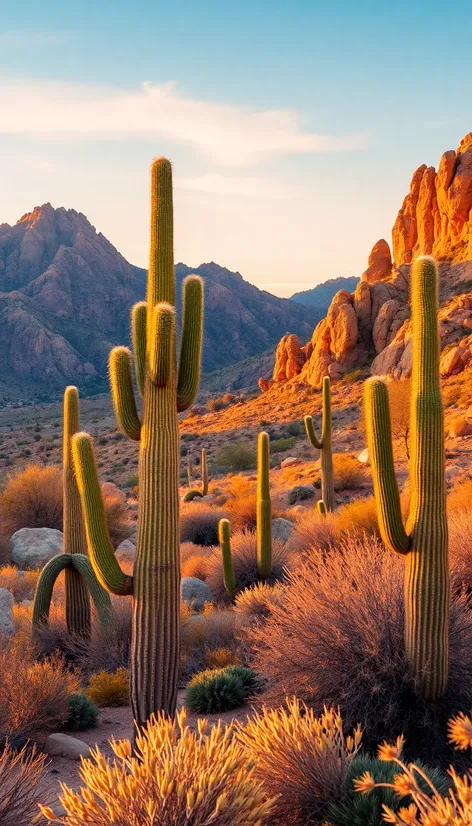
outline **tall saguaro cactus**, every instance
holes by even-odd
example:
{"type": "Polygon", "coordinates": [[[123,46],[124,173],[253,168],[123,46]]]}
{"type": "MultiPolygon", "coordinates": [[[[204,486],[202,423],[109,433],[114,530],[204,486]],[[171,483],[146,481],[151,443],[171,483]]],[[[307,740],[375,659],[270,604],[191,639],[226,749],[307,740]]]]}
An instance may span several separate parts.
{"type": "Polygon", "coordinates": [[[270,577],[272,570],[272,510],[269,480],[270,459],[269,446],[269,435],[265,432],[260,432],[258,439],[257,485],[256,500],[256,524],[257,546],[257,567],[259,578],[264,579],[270,577]]]}
{"type": "Polygon", "coordinates": [[[85,520],[90,557],[99,581],[111,592],[121,595],[132,594],[134,605],[131,659],[131,700],[133,715],[138,726],[144,725],[151,714],[160,710],[173,715],[176,707],[179,661],[180,601],[179,516],[179,445],[178,412],[186,409],[193,403],[199,384],[203,317],[203,286],[200,278],[192,274],[185,280],[183,294],[183,318],[179,365],[177,371],[176,346],[175,281],[173,258],[173,227],[172,174],[170,162],[161,157],[153,163],[151,185],[151,240],[147,295],[147,302],[141,302],[132,309],[132,333],[137,385],[143,399],[142,418],[138,415],[132,382],[131,353],[126,347],[113,348],[109,360],[112,397],[119,426],[128,437],[139,442],[139,497],[136,559],[132,578],[124,574],[116,561],[106,527],[92,442],[88,434],[77,434],[73,441],[73,455],[85,520]]]}
{"type": "Polygon", "coordinates": [[[206,496],[208,493],[208,468],[206,450],[205,448],[202,448],[201,455],[201,463],[202,485],[202,496],[206,496]]]}
{"type": "Polygon", "coordinates": [[[101,623],[106,626],[111,620],[111,604],[109,594],[100,586],[87,556],[87,544],[79,494],[72,464],[71,447],[71,439],[80,429],[79,395],[76,387],[68,386],[64,393],[63,416],[63,532],[64,552],[50,560],[43,569],[38,580],[33,607],[33,627],[47,624],[54,585],[59,574],[65,569],[66,599],[65,597],[66,620],[69,633],[89,637],[91,629],[91,617],[89,593],[92,597],[101,623]]]}
{"type": "Polygon", "coordinates": [[[305,416],[305,426],[308,439],[315,448],[320,451],[321,461],[321,474],[322,496],[326,511],[333,512],[335,505],[332,448],[332,425],[331,402],[330,380],[328,376],[324,376],[322,386],[322,430],[320,440],[316,436],[313,417],[309,416],[305,416]]]}
{"type": "Polygon", "coordinates": [[[373,377],[366,384],[365,398],[368,439],[379,525],[383,540],[392,550],[405,556],[405,641],[407,657],[420,694],[427,700],[437,700],[445,693],[448,677],[448,633],[450,592],[448,558],[448,533],[446,512],[444,420],[439,368],[440,349],[438,327],[438,277],[434,260],[423,256],[413,264],[411,278],[411,292],[413,343],[410,480],[411,494],[409,515],[405,527],[402,518],[399,493],[394,467],[388,394],[385,383],[373,377]]]}

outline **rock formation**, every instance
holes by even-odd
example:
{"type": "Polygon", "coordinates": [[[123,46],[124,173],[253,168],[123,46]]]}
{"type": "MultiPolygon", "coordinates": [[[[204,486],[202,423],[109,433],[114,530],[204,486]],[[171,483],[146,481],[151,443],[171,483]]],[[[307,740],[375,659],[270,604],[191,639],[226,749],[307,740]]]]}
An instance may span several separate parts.
{"type": "Polygon", "coordinates": [[[472,304],[472,296],[468,294],[472,277],[472,131],[462,140],[457,152],[449,151],[442,156],[437,173],[433,167],[421,166],[414,173],[409,192],[403,202],[392,231],[393,260],[387,240],[381,239],[374,245],[368,259],[368,266],[353,293],[341,290],[334,296],[326,316],[318,323],[309,342],[303,347],[288,334],[279,342],[272,382],[265,382],[261,389],[268,390],[272,383],[286,382],[295,376],[318,388],[325,374],[335,380],[354,370],[370,368],[373,374],[391,374],[397,377],[408,376],[411,371],[411,340],[409,322],[409,273],[411,261],[419,254],[432,254],[440,261],[441,295],[440,327],[442,344],[441,371],[444,376],[461,371],[472,358],[472,304]]]}

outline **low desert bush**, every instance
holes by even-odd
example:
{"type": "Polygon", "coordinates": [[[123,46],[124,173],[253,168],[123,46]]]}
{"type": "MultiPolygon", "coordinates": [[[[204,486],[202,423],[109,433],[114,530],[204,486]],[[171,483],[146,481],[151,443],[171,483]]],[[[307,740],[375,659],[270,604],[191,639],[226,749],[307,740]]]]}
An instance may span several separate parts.
{"type": "Polygon", "coordinates": [[[199,546],[191,542],[183,542],[180,547],[181,573],[182,577],[195,577],[204,580],[206,579],[206,568],[208,552],[207,547],[199,546]]]}
{"type": "Polygon", "coordinates": [[[378,537],[379,533],[376,504],[374,495],[369,497],[356,499],[340,507],[334,514],[334,527],[337,538],[340,539],[348,535],[354,537],[362,537],[364,534],[372,537],[378,537]]]}
{"type": "Polygon", "coordinates": [[[305,553],[310,549],[316,549],[322,552],[329,550],[336,540],[333,515],[328,513],[326,517],[321,516],[315,507],[308,509],[298,516],[292,533],[287,543],[287,547],[290,553],[297,557],[305,553]]]}
{"type": "MultiPolygon", "coordinates": [[[[394,762],[386,762],[376,757],[360,754],[353,761],[347,774],[344,798],[339,802],[328,807],[328,820],[331,826],[380,826],[384,821],[382,817],[385,805],[397,814],[402,807],[406,807],[412,802],[409,794],[399,796],[388,786],[394,782],[395,778],[401,771],[394,762]],[[362,795],[355,790],[354,782],[367,773],[375,779],[376,787],[369,795],[362,795]]],[[[419,769],[443,796],[447,793],[449,783],[445,774],[438,769],[426,765],[419,760],[415,763],[419,769]]],[[[426,779],[419,775],[418,780],[423,793],[430,795],[431,790],[426,779]]]]}
{"type": "Polygon", "coordinates": [[[376,506],[374,496],[353,500],[325,517],[321,517],[315,508],[308,509],[297,518],[294,530],[288,542],[290,552],[297,555],[303,554],[311,550],[325,552],[347,537],[356,538],[361,538],[365,535],[373,537],[379,536],[376,506]]]}
{"type": "MultiPolygon", "coordinates": [[[[407,794],[412,801],[409,805],[404,805],[396,811],[397,806],[385,806],[383,813],[383,820],[392,824],[416,826],[471,826],[472,770],[462,777],[451,768],[449,772],[452,780],[452,787],[445,794],[444,783],[425,783],[425,777],[419,764],[415,763],[405,763],[402,754],[405,739],[400,735],[394,744],[383,743],[378,750],[379,760],[391,762],[395,771],[393,779],[389,782],[377,781],[368,770],[354,783],[356,791],[367,795],[378,792],[390,791],[401,799],[407,794]]],[[[459,714],[449,722],[449,742],[459,749],[464,750],[472,745],[472,720],[464,714],[459,714]]]]}
{"type": "Polygon", "coordinates": [[[212,546],[218,544],[218,526],[219,520],[228,516],[226,511],[213,506],[211,507],[203,503],[199,504],[191,503],[182,510],[180,522],[180,539],[182,543],[192,542],[194,545],[207,546],[212,546]]]}
{"type": "Polygon", "coordinates": [[[270,450],[271,454],[275,454],[289,450],[293,448],[297,440],[297,436],[292,436],[287,438],[282,438],[271,440],[270,445],[270,450]]]}
{"type": "Polygon", "coordinates": [[[19,751],[15,751],[7,744],[3,751],[0,746],[0,822],[2,826],[28,826],[38,814],[38,805],[44,794],[38,789],[46,764],[46,755],[38,753],[35,748],[29,748],[25,746],[19,751]]]}
{"type": "Polygon", "coordinates": [[[62,819],[56,818],[50,808],[42,809],[46,819],[68,826],[84,826],[93,822],[95,826],[131,823],[135,826],[148,826],[152,823],[162,826],[204,826],[212,822],[216,826],[267,826],[270,822],[272,800],[267,798],[255,777],[255,768],[248,764],[244,748],[235,740],[231,727],[213,726],[207,734],[206,722],[200,721],[196,732],[187,727],[185,711],[180,711],[174,720],[162,715],[151,718],[146,729],[138,735],[134,754],[130,741],[110,742],[116,758],[112,762],[97,749],[92,754],[92,759],[83,761],[80,772],[83,788],[78,794],[64,785],[60,801],[66,813],[62,819]]]}
{"type": "Polygon", "coordinates": [[[346,540],[323,559],[315,553],[296,571],[291,574],[281,602],[272,604],[266,622],[246,628],[246,636],[254,652],[251,665],[269,681],[264,700],[269,706],[280,705],[286,696],[298,696],[319,714],[327,703],[339,707],[346,725],[349,729],[360,721],[369,744],[405,732],[415,749],[414,755],[436,764],[448,755],[440,753],[437,744],[443,742],[446,723],[449,715],[472,707],[472,616],[465,597],[456,596],[452,599],[450,615],[450,667],[448,687],[443,697],[434,705],[417,698],[404,651],[403,561],[374,540],[359,540],[346,540]]]}
{"type": "MultiPolygon", "coordinates": [[[[53,466],[29,465],[26,469],[9,477],[0,494],[0,535],[9,537],[19,529],[26,527],[34,528],[47,527],[62,530],[63,524],[63,485],[61,468],[53,466]]],[[[125,503],[109,494],[104,496],[105,513],[110,536],[114,547],[130,535],[131,528],[125,503]]]]}
{"type": "Polygon", "coordinates": [[[210,669],[194,675],[187,686],[185,701],[187,708],[199,714],[210,714],[228,711],[239,707],[245,703],[245,692],[243,684],[237,675],[231,673],[225,669],[210,669]]]}
{"type": "Polygon", "coordinates": [[[302,501],[305,501],[314,498],[315,494],[315,490],[313,486],[309,485],[299,485],[291,489],[288,494],[288,505],[294,505],[302,501]]]}
{"type": "Polygon", "coordinates": [[[455,484],[449,493],[447,499],[447,503],[448,515],[453,515],[459,512],[472,511],[472,478],[466,478],[466,479],[455,484]]]}
{"type": "Polygon", "coordinates": [[[71,694],[79,690],[79,684],[75,675],[66,670],[63,660],[57,655],[39,662],[35,658],[35,650],[22,639],[21,643],[15,640],[4,643],[0,649],[0,741],[8,738],[13,744],[19,743],[41,731],[50,731],[61,726],[67,721],[69,714],[69,699],[71,694]]]}
{"type": "Polygon", "coordinates": [[[185,617],[181,618],[181,678],[186,682],[195,673],[200,671],[208,666],[207,661],[208,653],[217,649],[225,649],[233,654],[235,660],[238,660],[239,643],[237,637],[237,617],[231,609],[213,609],[209,612],[205,612],[197,614],[192,613],[185,617]]]}
{"type": "Polygon", "coordinates": [[[232,445],[228,444],[216,451],[215,460],[217,466],[224,469],[235,472],[250,470],[256,467],[256,451],[249,443],[243,442],[239,442],[232,445]]]}
{"type": "Polygon", "coordinates": [[[68,703],[69,711],[68,717],[64,725],[65,729],[75,732],[82,731],[96,727],[98,722],[98,708],[87,696],[79,692],[77,692],[70,695],[68,703]]]}
{"type": "Polygon", "coordinates": [[[36,586],[39,575],[39,571],[35,570],[25,571],[19,571],[13,564],[0,568],[0,588],[7,588],[12,594],[16,603],[20,603],[24,600],[29,600],[33,599],[36,586]]]}
{"type": "Polygon", "coordinates": [[[119,667],[115,672],[111,673],[103,670],[91,676],[89,682],[86,694],[89,700],[100,707],[115,707],[127,705],[129,701],[129,670],[123,667],[119,667]]]}
{"type": "MultiPolygon", "coordinates": [[[[259,580],[257,569],[257,543],[255,533],[241,531],[233,534],[231,538],[231,549],[238,593],[257,584],[259,580]]],[[[210,587],[215,601],[220,602],[229,602],[230,598],[225,589],[223,579],[223,570],[221,552],[219,548],[215,548],[208,559],[207,574],[207,582],[210,587]]],[[[286,567],[289,563],[290,558],[285,544],[280,540],[275,539],[272,546],[272,575],[265,581],[269,584],[284,580],[286,573],[286,567]]]]}
{"type": "Polygon", "coordinates": [[[224,648],[220,647],[220,648],[213,649],[206,652],[205,661],[207,669],[224,668],[228,666],[237,664],[235,661],[237,658],[234,651],[228,648],[224,648]]]}
{"type": "Polygon", "coordinates": [[[246,749],[248,760],[256,765],[255,776],[262,783],[265,793],[276,800],[271,823],[291,826],[323,823],[329,805],[341,800],[344,794],[347,774],[360,747],[362,735],[361,728],[357,727],[349,739],[344,736],[341,715],[332,709],[325,709],[319,718],[307,707],[294,698],[283,707],[275,710],[264,709],[245,725],[238,726],[238,738],[246,749]]]}
{"type": "Polygon", "coordinates": [[[364,470],[357,458],[346,454],[333,454],[333,461],[334,485],[335,490],[348,490],[357,488],[361,485],[365,478],[364,474],[364,470]]]}
{"type": "Polygon", "coordinates": [[[279,583],[271,585],[264,582],[260,582],[255,585],[240,592],[235,598],[234,611],[241,620],[242,624],[251,623],[258,621],[262,621],[270,614],[270,605],[274,602],[283,599],[283,586],[279,583]]]}

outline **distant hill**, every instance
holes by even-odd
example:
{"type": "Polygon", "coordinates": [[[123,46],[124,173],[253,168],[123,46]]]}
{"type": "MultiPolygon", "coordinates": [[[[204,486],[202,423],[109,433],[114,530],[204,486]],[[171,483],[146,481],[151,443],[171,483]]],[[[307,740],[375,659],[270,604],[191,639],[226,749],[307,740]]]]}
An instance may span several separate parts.
{"type": "Polygon", "coordinates": [[[291,300],[301,304],[316,307],[324,314],[328,309],[332,299],[338,290],[345,290],[352,293],[360,279],[357,277],[340,277],[335,279],[331,279],[324,282],[311,289],[296,293],[291,296],[291,300]]]}
{"type": "MultiPolygon", "coordinates": [[[[67,383],[73,383],[89,394],[107,389],[107,358],[112,345],[129,343],[129,316],[131,305],[145,296],[146,271],[128,263],[110,242],[90,224],[86,216],[72,209],[56,208],[47,203],[24,215],[14,226],[0,223],[0,403],[20,399],[47,399],[57,397],[67,383]]],[[[303,306],[290,300],[276,297],[246,282],[239,273],[234,273],[214,263],[191,268],[183,264],[176,265],[176,279],[179,304],[182,281],[189,272],[200,273],[205,280],[205,313],[203,371],[212,371],[262,353],[274,345],[288,329],[306,339],[322,314],[316,308],[303,306]]]]}

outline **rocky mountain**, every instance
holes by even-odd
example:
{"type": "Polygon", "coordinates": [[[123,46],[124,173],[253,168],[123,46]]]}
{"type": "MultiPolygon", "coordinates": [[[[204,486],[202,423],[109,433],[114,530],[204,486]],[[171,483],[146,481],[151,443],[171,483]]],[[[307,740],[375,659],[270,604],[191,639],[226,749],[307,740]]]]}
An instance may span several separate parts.
{"type": "Polygon", "coordinates": [[[302,347],[296,335],[285,335],[278,344],[272,378],[260,380],[261,389],[267,390],[271,385],[296,378],[318,387],[325,374],[336,380],[341,379],[346,373],[369,368],[372,374],[391,374],[396,377],[408,376],[411,371],[411,347],[409,293],[410,263],[419,254],[433,254],[439,263],[441,308],[439,318],[442,347],[441,371],[444,376],[459,372],[472,360],[472,131],[461,142],[457,150],[443,153],[437,172],[434,167],[420,166],[414,173],[409,191],[404,200],[392,230],[392,252],[386,240],[382,239],[375,244],[368,258],[368,265],[353,293],[341,289],[333,298],[325,318],[320,321],[308,342],[302,347]]]}
{"type": "Polygon", "coordinates": [[[350,292],[354,291],[360,279],[357,277],[341,277],[334,279],[330,279],[322,283],[311,289],[296,293],[291,296],[291,300],[303,304],[316,307],[325,312],[328,310],[331,302],[337,292],[342,289],[350,292]]]}
{"type": "MultiPolygon", "coordinates": [[[[98,233],[83,214],[45,204],[22,217],[14,226],[0,224],[0,400],[6,401],[20,398],[49,398],[57,395],[67,383],[74,383],[90,393],[107,389],[107,354],[113,345],[129,342],[129,314],[132,304],[145,296],[146,271],[128,263],[102,234],[98,233]]],[[[288,328],[306,338],[321,314],[315,310],[271,295],[247,283],[240,274],[211,263],[192,270],[181,263],[176,266],[177,290],[179,294],[183,278],[190,272],[200,273],[205,279],[206,305],[203,370],[213,370],[263,352],[274,345],[288,328]]]]}

